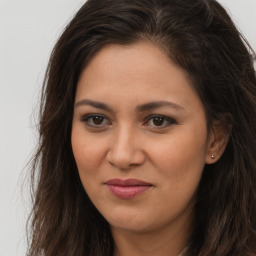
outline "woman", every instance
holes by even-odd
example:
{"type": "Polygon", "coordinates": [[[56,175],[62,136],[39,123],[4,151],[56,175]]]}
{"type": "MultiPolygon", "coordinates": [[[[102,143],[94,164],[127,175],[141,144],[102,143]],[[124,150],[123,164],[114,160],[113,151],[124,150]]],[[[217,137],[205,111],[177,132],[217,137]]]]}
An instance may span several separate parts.
{"type": "Polygon", "coordinates": [[[202,256],[247,255],[256,255],[256,158],[255,154],[256,134],[256,81],[252,60],[248,51],[249,47],[242,38],[226,12],[215,0],[88,0],[78,12],[62,34],[53,51],[45,78],[40,119],[40,144],[32,170],[32,182],[34,190],[34,205],[31,220],[31,244],[28,255],[77,255],[109,256],[144,255],[198,255],[202,256]]]}

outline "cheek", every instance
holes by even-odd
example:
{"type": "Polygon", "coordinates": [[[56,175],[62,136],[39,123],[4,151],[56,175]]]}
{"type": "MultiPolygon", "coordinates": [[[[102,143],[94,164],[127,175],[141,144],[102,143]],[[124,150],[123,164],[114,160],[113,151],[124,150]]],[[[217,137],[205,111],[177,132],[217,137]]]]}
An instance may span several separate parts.
{"type": "Polygon", "coordinates": [[[205,130],[201,130],[201,133],[191,130],[187,132],[183,132],[179,135],[173,136],[168,140],[163,141],[158,144],[154,143],[151,148],[152,149],[151,153],[154,164],[163,178],[168,180],[176,186],[182,186],[182,184],[190,184],[194,179],[196,183],[200,179],[205,163],[207,134],[205,130]]]}
{"type": "Polygon", "coordinates": [[[71,140],[72,148],[75,160],[77,165],[80,178],[85,188],[87,186],[86,182],[87,183],[89,184],[92,179],[96,179],[97,175],[97,166],[101,165],[103,152],[99,146],[91,137],[86,135],[85,130],[78,126],[74,125],[73,124],[71,140]]]}
{"type": "Polygon", "coordinates": [[[171,212],[175,216],[185,209],[190,206],[193,207],[195,196],[205,164],[205,142],[203,134],[200,140],[191,135],[186,135],[184,133],[182,137],[177,136],[170,142],[161,143],[161,149],[155,145],[158,149],[153,150],[151,155],[155,155],[153,161],[158,173],[158,184],[159,192],[161,195],[162,201],[171,203],[170,204],[158,202],[157,207],[163,212],[171,212]]]}
{"type": "Polygon", "coordinates": [[[74,123],[72,128],[71,141],[73,153],[79,170],[87,170],[94,169],[93,166],[97,164],[100,164],[100,159],[102,158],[103,150],[103,146],[96,142],[98,141],[93,138],[93,136],[88,136],[88,135],[84,128],[80,125],[76,123],[74,123]]]}
{"type": "Polygon", "coordinates": [[[84,129],[77,129],[75,126],[72,130],[72,134],[71,138],[72,148],[78,171],[81,181],[86,192],[89,197],[99,200],[100,198],[100,193],[98,193],[98,187],[94,185],[99,182],[98,167],[101,163],[102,159],[102,152],[96,142],[88,136],[85,136],[84,129]]]}

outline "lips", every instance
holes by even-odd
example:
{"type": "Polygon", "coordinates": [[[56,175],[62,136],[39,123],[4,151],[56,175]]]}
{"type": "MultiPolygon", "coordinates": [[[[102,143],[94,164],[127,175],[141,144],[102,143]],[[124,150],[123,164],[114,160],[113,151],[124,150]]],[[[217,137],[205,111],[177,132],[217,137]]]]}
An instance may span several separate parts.
{"type": "Polygon", "coordinates": [[[110,180],[105,183],[108,187],[112,194],[119,198],[124,199],[131,199],[145,192],[153,186],[152,184],[136,179],[128,179],[124,180],[120,179],[113,179],[111,180],[110,180]]]}

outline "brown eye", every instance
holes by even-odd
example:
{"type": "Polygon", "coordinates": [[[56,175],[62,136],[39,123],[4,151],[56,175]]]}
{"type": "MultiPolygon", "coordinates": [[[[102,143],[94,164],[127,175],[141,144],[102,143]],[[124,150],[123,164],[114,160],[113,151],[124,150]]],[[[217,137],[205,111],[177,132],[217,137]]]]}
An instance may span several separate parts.
{"type": "Polygon", "coordinates": [[[155,117],[151,119],[153,120],[152,121],[155,126],[162,126],[165,120],[163,117],[155,117]]]}
{"type": "Polygon", "coordinates": [[[149,127],[157,129],[166,128],[177,122],[173,119],[169,117],[160,115],[152,115],[150,116],[149,116],[144,124],[145,126],[149,126],[149,127]]]}
{"type": "Polygon", "coordinates": [[[110,120],[105,117],[105,116],[98,114],[91,114],[87,115],[80,120],[85,123],[88,126],[92,127],[99,128],[109,125],[111,125],[111,124],[110,120]]]}
{"type": "Polygon", "coordinates": [[[92,117],[92,122],[96,125],[101,125],[103,123],[104,119],[104,117],[100,116],[94,116],[96,117],[92,117]]]}

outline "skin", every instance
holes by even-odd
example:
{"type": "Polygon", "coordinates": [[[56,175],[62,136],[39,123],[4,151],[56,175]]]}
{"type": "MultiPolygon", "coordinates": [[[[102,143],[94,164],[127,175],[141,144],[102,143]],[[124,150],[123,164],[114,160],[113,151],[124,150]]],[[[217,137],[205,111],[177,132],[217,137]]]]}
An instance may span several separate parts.
{"type": "Polygon", "coordinates": [[[207,129],[205,112],[202,103],[183,70],[173,64],[161,49],[149,42],[142,42],[127,46],[113,45],[108,45],[98,52],[83,71],[79,80],[76,93],[71,139],[73,151],[82,183],[88,195],[96,207],[110,224],[115,244],[115,255],[160,255],[177,256],[184,247],[191,233],[194,216],[195,195],[205,164],[211,164],[218,160],[225,147],[226,139],[217,123],[210,133],[207,129]],[[131,199],[121,199],[113,195],[105,183],[109,180],[116,178],[122,179],[135,178],[150,183],[151,187],[143,193],[131,199]],[[165,101],[170,104],[153,104],[149,109],[148,103],[165,101]],[[90,117],[94,113],[99,117],[90,117]],[[215,158],[210,157],[214,152],[215,158]],[[151,116],[157,115],[158,119],[151,116]]]}

